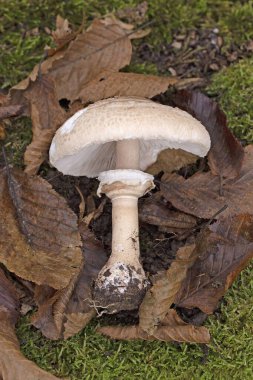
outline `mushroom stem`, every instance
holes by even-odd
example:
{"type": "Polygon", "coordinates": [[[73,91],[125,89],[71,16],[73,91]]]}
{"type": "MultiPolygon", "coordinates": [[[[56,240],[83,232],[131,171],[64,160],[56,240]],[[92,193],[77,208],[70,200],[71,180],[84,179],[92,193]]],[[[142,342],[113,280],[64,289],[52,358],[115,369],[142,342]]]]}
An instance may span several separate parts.
{"type": "Polygon", "coordinates": [[[144,271],[139,260],[140,253],[139,248],[138,200],[138,198],[154,187],[153,180],[153,176],[140,171],[122,169],[124,170],[116,170],[100,173],[100,185],[97,193],[104,192],[112,201],[112,252],[108,261],[99,274],[94,287],[93,298],[97,305],[107,309],[107,313],[114,313],[121,310],[130,310],[138,307],[146,291],[148,284],[144,271]]]}
{"type": "Polygon", "coordinates": [[[139,140],[137,139],[129,139],[125,140],[121,140],[116,142],[116,169],[137,169],[137,171],[140,167],[139,148],[139,140]]]}
{"type": "Polygon", "coordinates": [[[122,260],[130,263],[133,261],[133,257],[137,261],[139,257],[139,234],[138,211],[138,197],[130,195],[131,196],[121,196],[112,198],[112,253],[114,257],[117,257],[117,260],[122,260]]]}

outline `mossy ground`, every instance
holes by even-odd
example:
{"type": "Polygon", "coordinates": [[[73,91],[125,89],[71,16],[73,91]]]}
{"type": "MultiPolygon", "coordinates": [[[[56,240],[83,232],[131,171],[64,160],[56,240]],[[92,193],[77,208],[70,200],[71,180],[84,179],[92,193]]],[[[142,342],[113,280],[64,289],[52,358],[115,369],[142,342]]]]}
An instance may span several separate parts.
{"type": "MultiPolygon", "coordinates": [[[[95,334],[96,320],[81,333],[66,341],[52,342],[42,337],[40,333],[30,326],[27,318],[23,318],[18,327],[18,334],[23,352],[42,367],[59,376],[69,376],[73,379],[147,379],[151,380],[218,379],[238,379],[251,380],[253,376],[253,312],[253,265],[243,272],[226,296],[218,315],[210,317],[206,325],[211,330],[212,339],[207,356],[204,348],[199,345],[179,345],[155,342],[114,342],[95,334]]],[[[25,77],[42,57],[44,44],[51,42],[44,27],[54,28],[55,17],[58,13],[66,17],[76,26],[80,25],[83,19],[87,25],[94,17],[140,3],[136,0],[127,1],[119,0],[92,0],[88,1],[78,0],[61,1],[37,0],[0,0],[1,11],[0,22],[1,43],[0,62],[0,87],[7,88],[25,77]],[[39,27],[39,34],[32,29],[39,27]]],[[[232,43],[241,44],[253,38],[253,1],[201,0],[156,0],[149,2],[148,19],[156,21],[152,26],[152,32],[145,40],[154,47],[171,41],[174,31],[186,31],[193,28],[219,28],[225,40],[224,50],[232,43]]],[[[253,102],[252,98],[253,80],[252,70],[253,58],[245,59],[214,75],[206,91],[218,100],[228,117],[229,125],[239,138],[253,143],[253,102]]],[[[22,165],[22,154],[31,137],[30,124],[23,120],[17,120],[12,126],[4,143],[8,151],[8,158],[17,165],[22,165]]],[[[156,73],[156,67],[147,62],[132,66],[132,70],[145,73],[156,73]]]]}
{"type": "Polygon", "coordinates": [[[44,338],[37,330],[29,325],[29,320],[25,317],[18,326],[18,334],[24,354],[43,368],[59,376],[70,375],[72,380],[88,379],[113,380],[145,379],[154,380],[200,380],[224,380],[228,379],[239,380],[252,380],[253,374],[253,343],[252,339],[253,327],[252,315],[253,309],[253,265],[244,270],[236,282],[227,294],[222,304],[220,313],[215,316],[211,316],[205,325],[209,328],[212,336],[212,342],[206,347],[193,344],[177,344],[158,342],[128,341],[112,341],[95,333],[98,322],[94,322],[77,335],[65,341],[53,342],[44,338]]]}

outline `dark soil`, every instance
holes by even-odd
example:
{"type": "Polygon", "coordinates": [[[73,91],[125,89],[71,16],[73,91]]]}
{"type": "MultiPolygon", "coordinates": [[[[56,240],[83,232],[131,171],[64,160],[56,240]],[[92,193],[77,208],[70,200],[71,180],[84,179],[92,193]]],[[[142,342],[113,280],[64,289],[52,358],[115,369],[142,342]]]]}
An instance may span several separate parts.
{"type": "Polygon", "coordinates": [[[149,62],[155,64],[160,72],[166,74],[170,73],[173,76],[178,76],[184,78],[200,77],[208,79],[213,73],[218,71],[243,58],[251,56],[253,48],[252,41],[239,46],[233,43],[228,49],[224,44],[223,38],[219,33],[217,28],[212,30],[208,29],[191,30],[184,34],[180,33],[175,33],[173,42],[169,44],[162,44],[159,48],[151,46],[145,43],[140,44],[136,52],[135,58],[137,62],[149,62]]]}

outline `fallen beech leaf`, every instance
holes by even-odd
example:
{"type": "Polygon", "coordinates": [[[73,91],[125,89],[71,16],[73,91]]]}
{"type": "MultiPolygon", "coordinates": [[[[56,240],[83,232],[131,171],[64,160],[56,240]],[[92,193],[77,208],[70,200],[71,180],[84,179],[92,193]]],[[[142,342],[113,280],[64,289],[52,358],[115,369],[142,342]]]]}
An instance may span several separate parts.
{"type": "Polygon", "coordinates": [[[19,343],[15,334],[13,325],[8,319],[5,313],[2,312],[0,307],[0,373],[1,379],[6,380],[33,380],[37,379],[42,380],[55,380],[59,378],[52,375],[41,369],[31,361],[25,358],[23,354],[20,351],[19,343]]]}
{"type": "Polygon", "coordinates": [[[8,106],[4,106],[0,107],[0,120],[3,119],[21,115],[23,111],[23,105],[10,105],[8,106]]]}
{"type": "Polygon", "coordinates": [[[232,180],[227,180],[222,187],[222,195],[220,195],[221,187],[221,183],[219,177],[211,175],[211,172],[194,174],[193,176],[186,180],[183,177],[176,174],[167,174],[162,177],[161,191],[163,196],[176,208],[186,213],[194,215],[198,217],[207,219],[211,218],[226,205],[228,206],[225,210],[216,217],[217,218],[244,213],[252,213],[253,207],[253,145],[249,145],[245,150],[245,155],[242,168],[238,177],[232,180]]]}
{"type": "Polygon", "coordinates": [[[200,92],[183,90],[177,93],[172,99],[177,106],[187,111],[204,125],[210,134],[211,142],[211,148],[208,155],[208,161],[212,174],[227,178],[235,178],[240,171],[242,165],[243,155],[243,149],[241,145],[228,128],[225,114],[219,107],[217,103],[200,92]]]}
{"type": "Polygon", "coordinates": [[[194,343],[208,343],[210,340],[210,336],[208,330],[204,327],[197,327],[186,323],[177,315],[176,310],[170,309],[162,325],[158,327],[154,333],[150,335],[142,330],[140,326],[107,326],[97,329],[97,333],[98,332],[109,337],[113,339],[122,340],[130,340],[139,339],[151,341],[153,340],[166,341],[172,341],[194,343]]]}
{"type": "Polygon", "coordinates": [[[194,264],[188,271],[187,276],[176,298],[175,303],[179,306],[189,308],[197,307],[207,314],[211,314],[217,306],[218,302],[222,297],[240,272],[253,257],[253,215],[238,215],[233,217],[229,217],[220,220],[210,226],[200,234],[197,242],[196,251],[198,257],[194,264]]]}
{"type": "Polygon", "coordinates": [[[133,73],[115,72],[108,70],[101,72],[84,87],[80,91],[79,96],[83,103],[95,102],[96,101],[116,96],[131,96],[151,98],[160,93],[164,92],[171,86],[178,82],[180,79],[172,77],[162,77],[151,75],[146,75],[133,73]]]}
{"type": "Polygon", "coordinates": [[[94,20],[86,32],[78,35],[74,41],[70,43],[62,59],[53,62],[50,72],[50,76],[55,80],[56,85],[57,99],[66,98],[72,101],[79,99],[82,88],[102,71],[107,70],[117,71],[130,63],[132,51],[131,43],[125,31],[118,26],[113,20],[109,23],[105,24],[103,20],[94,20]]]}
{"type": "Polygon", "coordinates": [[[32,321],[33,325],[39,329],[47,337],[51,339],[57,339],[62,338],[66,339],[80,331],[97,313],[93,307],[91,291],[92,285],[98,273],[107,261],[107,257],[100,244],[95,239],[92,233],[83,225],[82,237],[83,243],[84,266],[79,273],[71,282],[67,288],[56,292],[48,287],[37,287],[35,294],[35,298],[39,308],[37,313],[33,316],[32,321]]]}
{"type": "Polygon", "coordinates": [[[6,277],[3,271],[0,268],[0,378],[3,380],[33,380],[37,379],[44,380],[54,380],[59,379],[54,376],[47,373],[25,358],[20,351],[19,347],[19,343],[15,334],[14,327],[19,315],[19,303],[18,296],[14,287],[10,281],[6,277]]]}
{"type": "Polygon", "coordinates": [[[157,327],[165,317],[174,301],[184,279],[185,279],[188,268],[193,264],[197,256],[195,248],[195,244],[179,248],[175,259],[168,270],[159,274],[154,280],[153,285],[147,292],[139,309],[139,324],[141,329],[152,335],[155,334],[157,327]]]}
{"type": "Polygon", "coordinates": [[[197,156],[193,154],[180,149],[167,149],[161,152],[160,152],[156,161],[156,162],[147,168],[146,171],[147,172],[154,175],[157,174],[162,171],[166,172],[170,172],[178,170],[186,165],[195,163],[197,160],[197,156]]]}
{"type": "Polygon", "coordinates": [[[26,168],[26,172],[30,174],[36,174],[42,162],[46,159],[48,150],[55,131],[61,126],[67,117],[65,112],[60,106],[56,96],[54,83],[49,76],[42,76],[30,84],[29,88],[26,92],[25,97],[29,100],[31,111],[33,138],[32,142],[26,149],[24,157],[26,168]]]}
{"type": "Polygon", "coordinates": [[[179,211],[175,211],[170,209],[164,204],[160,202],[155,200],[152,197],[143,199],[140,203],[139,210],[139,218],[141,221],[146,223],[164,227],[167,227],[167,230],[172,229],[188,229],[193,228],[196,224],[196,218],[186,214],[179,211]]]}
{"type": "MultiPolygon", "coordinates": [[[[17,292],[14,286],[11,281],[7,278],[3,270],[0,267],[0,311],[1,312],[3,317],[3,313],[5,313],[9,320],[14,326],[17,321],[19,316],[19,311],[20,303],[19,301],[17,292]]],[[[1,317],[0,319],[0,326],[1,324],[1,317]]]]}
{"type": "Polygon", "coordinates": [[[47,181],[39,177],[30,177],[21,171],[13,170],[8,176],[8,186],[4,172],[0,173],[0,198],[1,202],[0,215],[0,261],[12,272],[23,278],[38,284],[47,284],[57,289],[66,287],[71,279],[79,270],[82,259],[80,247],[81,241],[77,226],[77,217],[69,208],[64,198],[55,192],[47,181]]]}

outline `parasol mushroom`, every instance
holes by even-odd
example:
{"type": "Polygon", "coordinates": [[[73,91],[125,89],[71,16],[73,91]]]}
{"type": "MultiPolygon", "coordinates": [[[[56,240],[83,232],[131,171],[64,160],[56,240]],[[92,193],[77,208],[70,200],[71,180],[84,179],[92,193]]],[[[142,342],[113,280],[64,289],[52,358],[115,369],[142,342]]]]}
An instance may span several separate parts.
{"type": "Polygon", "coordinates": [[[139,259],[138,199],[154,187],[153,176],[143,171],[156,161],[158,153],[167,148],[182,149],[200,156],[205,156],[210,147],[210,139],[208,133],[201,123],[182,110],[159,104],[147,99],[120,97],[99,101],[78,112],[73,116],[57,131],[50,148],[50,163],[64,174],[79,176],[97,177],[100,182],[98,194],[104,193],[112,200],[112,252],[110,258],[99,274],[94,287],[93,298],[97,305],[107,308],[107,312],[112,313],[122,310],[134,309],[138,307],[147,289],[148,282],[139,259]]]}

